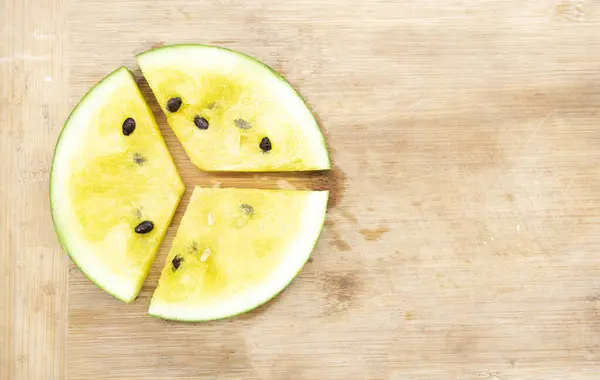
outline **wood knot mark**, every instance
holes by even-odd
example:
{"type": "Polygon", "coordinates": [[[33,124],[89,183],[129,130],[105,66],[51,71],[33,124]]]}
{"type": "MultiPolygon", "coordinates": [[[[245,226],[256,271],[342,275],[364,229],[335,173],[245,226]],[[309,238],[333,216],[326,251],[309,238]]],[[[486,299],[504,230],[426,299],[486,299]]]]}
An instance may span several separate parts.
{"type": "Polygon", "coordinates": [[[580,22],[585,21],[585,4],[587,0],[557,0],[555,8],[555,18],[560,20],[574,22],[580,22]]]}
{"type": "Polygon", "coordinates": [[[56,290],[55,285],[51,282],[47,282],[42,288],[42,292],[45,296],[49,296],[50,297],[55,295],[56,294],[56,290]]]}
{"type": "Polygon", "coordinates": [[[370,229],[364,228],[359,230],[359,234],[363,235],[364,239],[368,241],[376,241],[380,239],[384,234],[390,231],[390,229],[384,226],[383,227],[379,227],[374,229],[370,229]]]}
{"type": "Polygon", "coordinates": [[[351,305],[355,299],[356,295],[359,294],[363,286],[362,280],[360,279],[358,271],[350,271],[345,273],[330,273],[326,275],[323,285],[323,290],[325,294],[327,303],[325,311],[325,315],[330,315],[346,311],[351,305]]]}

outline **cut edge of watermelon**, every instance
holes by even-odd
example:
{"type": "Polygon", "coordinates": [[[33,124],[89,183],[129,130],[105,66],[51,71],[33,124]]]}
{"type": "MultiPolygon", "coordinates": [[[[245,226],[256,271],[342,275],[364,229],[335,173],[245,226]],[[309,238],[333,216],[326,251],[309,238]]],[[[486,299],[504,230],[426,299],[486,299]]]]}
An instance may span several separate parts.
{"type": "MultiPolygon", "coordinates": [[[[65,122],[57,140],[50,171],[49,190],[50,208],[52,220],[59,242],[76,266],[98,287],[114,297],[126,303],[132,302],[137,296],[143,284],[145,277],[136,282],[125,282],[122,278],[107,270],[101,265],[94,265],[93,260],[84,260],[75,252],[87,250],[85,242],[65,232],[73,222],[69,217],[60,212],[56,212],[58,205],[62,202],[68,202],[67,192],[64,186],[66,182],[65,174],[56,169],[64,154],[68,159],[69,146],[77,146],[78,133],[73,133],[74,126],[86,123],[77,123],[78,118],[85,119],[85,110],[94,109],[93,104],[99,102],[91,100],[100,96],[107,96],[127,78],[131,81],[139,93],[152,117],[154,117],[141,92],[132,74],[124,65],[113,71],[88,90],[71,112],[65,122]]],[[[177,201],[171,212],[168,224],[170,224],[185,189],[179,173],[177,173],[180,187],[177,201]]],[[[165,228],[160,239],[161,243],[168,228],[165,228]]],[[[160,243],[153,254],[152,261],[160,247],[160,243]]],[[[166,145],[163,138],[162,143],[166,145]]],[[[92,254],[87,257],[92,258],[92,254]]]]}
{"type": "MultiPolygon", "coordinates": [[[[281,74],[273,68],[262,61],[248,54],[235,50],[219,46],[203,44],[173,44],[145,51],[135,55],[143,74],[145,62],[150,64],[152,60],[162,61],[165,53],[169,53],[173,51],[179,52],[184,56],[188,56],[199,50],[211,49],[229,53],[255,65],[267,69],[276,79],[278,83],[282,83],[289,93],[295,95],[295,98],[299,99],[310,118],[318,134],[318,148],[312,149],[312,154],[318,157],[312,165],[299,169],[294,169],[294,171],[318,171],[331,169],[331,162],[329,154],[329,148],[321,127],[307,102],[294,86],[281,74]],[[184,50],[188,50],[187,54],[184,50]]],[[[224,169],[224,170],[200,167],[204,171],[237,171],[234,169],[224,169]]],[[[285,98],[287,94],[284,92],[280,92],[281,97],[285,98]]],[[[251,172],[251,169],[246,169],[242,171],[251,172]]],[[[154,88],[151,87],[154,94],[154,88]]]]}
{"type": "Polygon", "coordinates": [[[270,276],[259,285],[239,293],[221,304],[207,306],[174,304],[165,302],[161,303],[152,299],[148,314],[157,318],[187,322],[203,322],[228,318],[249,312],[264,304],[274,298],[280,293],[295,279],[310,257],[317,244],[325,222],[329,191],[311,191],[306,210],[302,216],[301,231],[289,245],[288,251],[283,255],[282,264],[277,267],[270,276]]]}

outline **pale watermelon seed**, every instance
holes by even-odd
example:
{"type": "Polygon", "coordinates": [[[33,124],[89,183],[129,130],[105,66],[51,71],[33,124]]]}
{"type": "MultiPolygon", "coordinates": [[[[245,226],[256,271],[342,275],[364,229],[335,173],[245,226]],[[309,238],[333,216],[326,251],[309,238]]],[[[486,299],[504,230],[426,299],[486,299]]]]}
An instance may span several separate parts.
{"type": "Polygon", "coordinates": [[[210,256],[211,252],[210,248],[206,248],[203,252],[200,258],[200,259],[201,262],[205,262],[208,258],[210,256]]]}
{"type": "Polygon", "coordinates": [[[252,128],[252,125],[247,121],[243,119],[239,118],[234,120],[235,125],[239,128],[245,130],[252,128]]]}

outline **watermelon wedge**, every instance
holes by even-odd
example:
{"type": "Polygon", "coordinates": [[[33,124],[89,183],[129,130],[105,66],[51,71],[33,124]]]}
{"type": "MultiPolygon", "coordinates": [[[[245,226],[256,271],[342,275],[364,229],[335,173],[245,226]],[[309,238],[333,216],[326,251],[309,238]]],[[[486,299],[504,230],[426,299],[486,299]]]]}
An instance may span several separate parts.
{"type": "Polygon", "coordinates": [[[51,212],[59,240],[72,259],[91,280],[111,295],[126,302],[131,302],[137,295],[147,274],[184,190],[183,185],[152,114],[129,71],[123,67],[116,70],[101,81],[86,94],[72,112],[65,124],[56,146],[51,172],[50,187],[51,212]]]}
{"type": "Polygon", "coordinates": [[[252,310],[275,296],[293,280],[308,259],[317,241],[324,222],[328,196],[328,191],[310,191],[200,188],[196,187],[178,230],[151,302],[149,314],[160,318],[184,321],[203,321],[225,318],[252,310]]]}
{"type": "Polygon", "coordinates": [[[317,121],[297,91],[281,76],[266,65],[247,55],[223,48],[203,45],[172,45],[145,52],[137,56],[139,65],[175,133],[192,162],[204,171],[290,171],[325,170],[331,168],[326,144],[317,121]]]}

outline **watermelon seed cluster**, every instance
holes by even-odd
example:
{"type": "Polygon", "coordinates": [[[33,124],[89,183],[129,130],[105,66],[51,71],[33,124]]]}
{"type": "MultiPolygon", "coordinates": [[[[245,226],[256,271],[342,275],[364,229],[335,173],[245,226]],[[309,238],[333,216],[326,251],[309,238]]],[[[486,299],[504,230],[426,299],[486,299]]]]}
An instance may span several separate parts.
{"type": "MultiPolygon", "coordinates": [[[[167,110],[172,113],[177,112],[180,108],[182,104],[182,101],[180,97],[175,97],[168,100],[167,105],[167,110]]],[[[197,115],[193,119],[195,126],[201,130],[207,130],[209,127],[209,123],[207,119],[201,116],[197,115]]],[[[263,137],[260,142],[259,146],[263,153],[268,153],[272,148],[271,140],[267,137],[263,137]]],[[[243,119],[239,118],[234,120],[234,124],[239,128],[245,130],[251,129],[252,125],[247,121],[243,119]]],[[[125,123],[124,125],[124,135],[125,133],[125,123]]]]}

